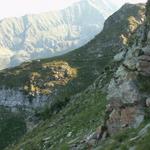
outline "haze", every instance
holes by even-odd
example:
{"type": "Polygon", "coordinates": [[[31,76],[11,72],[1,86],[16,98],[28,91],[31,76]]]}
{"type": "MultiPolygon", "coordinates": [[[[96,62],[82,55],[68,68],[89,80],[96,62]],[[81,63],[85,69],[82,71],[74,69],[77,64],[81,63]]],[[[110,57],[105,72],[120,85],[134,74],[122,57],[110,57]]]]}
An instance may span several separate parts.
{"type": "MultiPolygon", "coordinates": [[[[30,14],[43,12],[48,11],[62,9],[70,5],[75,2],[80,1],[78,0],[0,0],[0,19],[7,17],[16,17],[21,16],[26,14],[30,14]]],[[[135,3],[142,2],[146,2],[146,0],[113,0],[111,0],[115,2],[114,3],[118,4],[118,8],[126,2],[135,3]]]]}

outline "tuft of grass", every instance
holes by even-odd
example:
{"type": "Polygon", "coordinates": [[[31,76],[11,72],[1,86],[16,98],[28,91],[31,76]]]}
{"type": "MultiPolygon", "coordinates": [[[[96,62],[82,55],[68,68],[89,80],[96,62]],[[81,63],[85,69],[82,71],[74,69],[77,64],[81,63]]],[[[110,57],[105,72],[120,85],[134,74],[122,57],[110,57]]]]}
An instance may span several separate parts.
{"type": "Polygon", "coordinates": [[[140,91],[146,93],[150,93],[150,77],[142,76],[143,75],[138,75],[138,84],[140,91]]]}
{"type": "Polygon", "coordinates": [[[136,146],[136,150],[150,150],[150,141],[149,143],[150,139],[150,130],[149,130],[147,135],[142,138],[137,142],[136,146]]]}

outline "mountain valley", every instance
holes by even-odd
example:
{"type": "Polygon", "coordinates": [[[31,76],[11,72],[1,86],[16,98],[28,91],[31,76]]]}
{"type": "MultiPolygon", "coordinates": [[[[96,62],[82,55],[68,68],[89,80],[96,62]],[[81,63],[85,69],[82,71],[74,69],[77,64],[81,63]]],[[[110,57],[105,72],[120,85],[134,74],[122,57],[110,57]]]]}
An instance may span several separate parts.
{"type": "MultiPolygon", "coordinates": [[[[130,90],[136,91],[133,87],[131,88],[125,83],[125,93],[122,92],[122,85],[119,89],[113,82],[113,77],[122,80],[126,77],[125,81],[134,75],[122,71],[117,71],[119,67],[126,58],[127,53],[131,53],[128,57],[132,56],[132,49],[128,50],[131,46],[135,44],[135,37],[137,37],[137,42],[139,42],[138,37],[142,32],[145,16],[145,4],[126,4],[106,20],[102,32],[99,34],[92,40],[82,47],[63,55],[45,59],[35,60],[31,62],[26,62],[14,68],[7,69],[0,71],[0,99],[2,122],[6,122],[6,124],[0,126],[0,141],[3,141],[0,148],[5,148],[9,150],[30,150],[59,149],[63,150],[72,149],[74,150],[87,149],[99,147],[100,135],[105,139],[106,135],[106,129],[102,130],[101,126],[107,127],[109,134],[113,132],[110,125],[114,125],[115,130],[119,130],[124,124],[118,122],[118,128],[115,127],[116,123],[115,121],[110,123],[108,117],[113,112],[105,113],[108,98],[113,104],[113,99],[121,99],[124,101],[136,98],[135,93],[129,94],[130,90]],[[6,132],[5,128],[10,128],[10,132],[6,132]],[[127,98],[122,96],[124,94],[129,95],[127,98]],[[119,91],[120,95],[118,96],[115,90],[119,91]],[[11,120],[15,123],[10,126],[11,120]],[[4,117],[7,113],[8,119],[4,117]],[[119,77],[116,72],[120,72],[119,77]],[[16,124],[19,128],[14,128],[16,124]],[[97,141],[96,136],[99,140],[97,141]]],[[[115,111],[119,107],[110,104],[111,108],[115,111]]],[[[142,111],[138,114],[142,118],[143,116],[142,111]]],[[[135,109],[130,108],[132,113],[135,109]]],[[[111,147],[111,144],[105,144],[111,147]]],[[[128,107],[126,111],[130,111],[128,107]]],[[[128,66],[129,60],[126,66],[128,66]]]]}
{"type": "MultiPolygon", "coordinates": [[[[82,14],[80,19],[72,20],[72,16],[65,17],[67,23],[69,17],[72,22],[70,29],[70,33],[65,36],[67,43],[70,39],[74,43],[76,38],[79,43],[69,45],[68,50],[62,47],[68,46],[62,44],[54,43],[59,48],[55,51],[71,51],[63,55],[46,58],[47,54],[46,50],[46,46],[50,45],[46,42],[40,51],[38,45],[33,37],[32,42],[28,40],[28,36],[20,35],[25,37],[24,42],[18,43],[18,45],[14,44],[10,37],[3,39],[7,41],[0,40],[0,45],[6,48],[7,53],[9,54],[7,58],[12,57],[16,65],[11,65],[1,59],[4,63],[12,67],[0,71],[0,149],[9,150],[149,150],[150,128],[150,0],[146,4],[131,4],[127,3],[109,17],[114,8],[112,1],[107,1],[111,8],[105,9],[106,4],[104,1],[90,0],[82,0],[83,4],[77,2],[73,12],[71,7],[66,9],[70,14],[78,13],[82,5],[82,11],[86,5],[89,11],[82,14]],[[16,63],[20,57],[16,58],[12,53],[11,48],[18,52],[25,47],[29,48],[27,51],[33,59],[32,61],[20,61],[16,63]],[[89,39],[73,37],[76,34],[71,34],[74,30],[71,29],[75,25],[81,24],[82,16],[86,16],[83,21],[83,27],[86,27],[83,34],[89,39]],[[103,7],[105,11],[100,13],[101,15],[97,15],[103,7]],[[105,20],[103,30],[101,22],[105,20]],[[95,32],[89,32],[91,28],[94,28],[95,32]],[[93,18],[92,25],[88,22],[93,18]]],[[[42,24],[48,29],[46,30],[41,26],[37,26],[36,22],[46,19],[45,14],[39,18],[35,15],[34,21],[30,20],[30,16],[25,16],[27,22],[31,21],[35,28],[31,29],[30,25],[24,30],[34,35],[34,29],[43,29],[43,33],[40,32],[43,37],[47,38],[46,34],[52,25],[42,24]]],[[[59,25],[64,25],[65,33],[69,29],[61,22],[53,22],[51,15],[48,20],[51,20],[58,28],[52,32],[59,31],[59,25]]],[[[61,13],[65,16],[65,12],[63,9],[61,13]]],[[[18,25],[17,19],[13,21],[18,25]]],[[[56,37],[55,41],[59,42],[59,40],[56,37]]],[[[0,28],[0,38],[2,37],[0,28]]],[[[60,26],[60,31],[63,31],[60,26]]]]}

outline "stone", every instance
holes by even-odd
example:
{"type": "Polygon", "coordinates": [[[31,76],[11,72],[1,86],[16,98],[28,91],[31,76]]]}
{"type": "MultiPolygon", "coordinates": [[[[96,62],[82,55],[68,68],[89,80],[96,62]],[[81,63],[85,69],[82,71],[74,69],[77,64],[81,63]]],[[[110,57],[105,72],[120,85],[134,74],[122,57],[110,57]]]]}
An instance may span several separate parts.
{"type": "Polygon", "coordinates": [[[142,109],[141,111],[138,107],[137,109],[137,113],[135,117],[135,123],[133,125],[134,128],[138,128],[140,125],[144,120],[144,113],[142,109]]]}
{"type": "Polygon", "coordinates": [[[117,85],[117,84],[114,79],[113,79],[110,84],[108,88],[108,93],[107,98],[110,102],[111,104],[113,100],[114,102],[115,100],[115,104],[116,102],[119,103],[117,102],[126,103],[131,103],[129,104],[137,102],[141,100],[141,97],[139,91],[136,86],[134,82],[132,81],[124,81],[119,85],[117,85]]]}
{"type": "Polygon", "coordinates": [[[150,57],[150,46],[148,44],[146,47],[142,48],[142,50],[144,53],[144,55],[149,55],[150,57]]]}
{"type": "Polygon", "coordinates": [[[67,135],[67,137],[71,137],[72,133],[73,132],[69,132],[67,135]]]}
{"type": "Polygon", "coordinates": [[[134,146],[132,147],[130,147],[129,150],[136,150],[136,147],[134,146]]]}
{"type": "Polygon", "coordinates": [[[139,61],[143,61],[150,62],[150,56],[148,55],[142,55],[138,57],[139,61]]]}
{"type": "Polygon", "coordinates": [[[136,71],[136,65],[138,61],[136,57],[131,58],[133,59],[128,59],[123,62],[123,66],[124,66],[128,69],[132,71],[136,71]]]}
{"type": "Polygon", "coordinates": [[[150,107],[150,98],[147,98],[146,101],[146,106],[149,107],[150,107]]]}
{"type": "Polygon", "coordinates": [[[47,137],[42,140],[44,141],[49,141],[50,139],[50,137],[47,137]]]}
{"type": "Polygon", "coordinates": [[[101,141],[105,140],[107,137],[108,133],[105,131],[102,136],[101,141]]]}
{"type": "Polygon", "coordinates": [[[138,71],[139,71],[139,73],[145,76],[150,76],[150,56],[146,55],[143,55],[138,58],[139,60],[136,66],[138,71]]]}
{"type": "Polygon", "coordinates": [[[136,48],[133,50],[133,56],[138,57],[144,54],[144,53],[140,47],[136,48]]]}
{"type": "Polygon", "coordinates": [[[88,137],[87,135],[86,141],[90,141],[92,139],[96,139],[97,137],[96,132],[91,133],[88,137]]]}
{"type": "Polygon", "coordinates": [[[150,42],[150,31],[149,31],[147,36],[147,40],[149,40],[150,42]]]}
{"type": "Polygon", "coordinates": [[[128,107],[117,108],[119,109],[114,109],[110,115],[109,114],[109,119],[107,121],[108,132],[111,136],[112,135],[116,133],[123,128],[128,127],[137,127],[141,124],[144,119],[144,115],[142,110],[136,106],[130,107],[132,106],[126,106],[128,107]]]}
{"type": "Polygon", "coordinates": [[[114,61],[118,62],[123,60],[125,57],[126,51],[123,51],[119,53],[114,56],[114,61]]]}
{"type": "Polygon", "coordinates": [[[24,110],[29,110],[33,111],[33,109],[37,109],[38,108],[42,109],[46,104],[48,101],[48,97],[44,95],[38,95],[34,97],[33,96],[32,105],[30,102],[28,96],[23,93],[23,92],[18,89],[13,89],[2,87],[4,88],[0,89],[0,105],[11,108],[11,109],[15,108],[17,109],[22,108],[24,110]]]}
{"type": "Polygon", "coordinates": [[[118,110],[113,110],[109,117],[109,119],[107,121],[108,133],[111,135],[116,133],[120,128],[120,111],[118,110]]]}
{"type": "Polygon", "coordinates": [[[87,145],[89,150],[91,150],[94,145],[96,144],[96,140],[94,139],[90,139],[92,140],[88,141],[87,145]]]}

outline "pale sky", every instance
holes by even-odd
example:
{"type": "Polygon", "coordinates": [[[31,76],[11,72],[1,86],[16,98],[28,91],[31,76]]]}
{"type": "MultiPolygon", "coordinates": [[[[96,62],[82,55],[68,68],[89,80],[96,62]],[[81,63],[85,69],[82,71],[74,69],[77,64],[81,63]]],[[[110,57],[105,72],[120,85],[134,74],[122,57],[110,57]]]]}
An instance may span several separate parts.
{"type": "MultiPolygon", "coordinates": [[[[7,17],[12,17],[12,16],[16,17],[21,16],[26,14],[30,14],[44,12],[52,10],[55,10],[62,9],[70,5],[75,2],[79,1],[81,0],[0,0],[0,19],[7,17]]],[[[134,3],[141,2],[146,2],[146,0],[111,0],[115,3],[122,3],[122,5],[126,2],[134,3]]]]}

